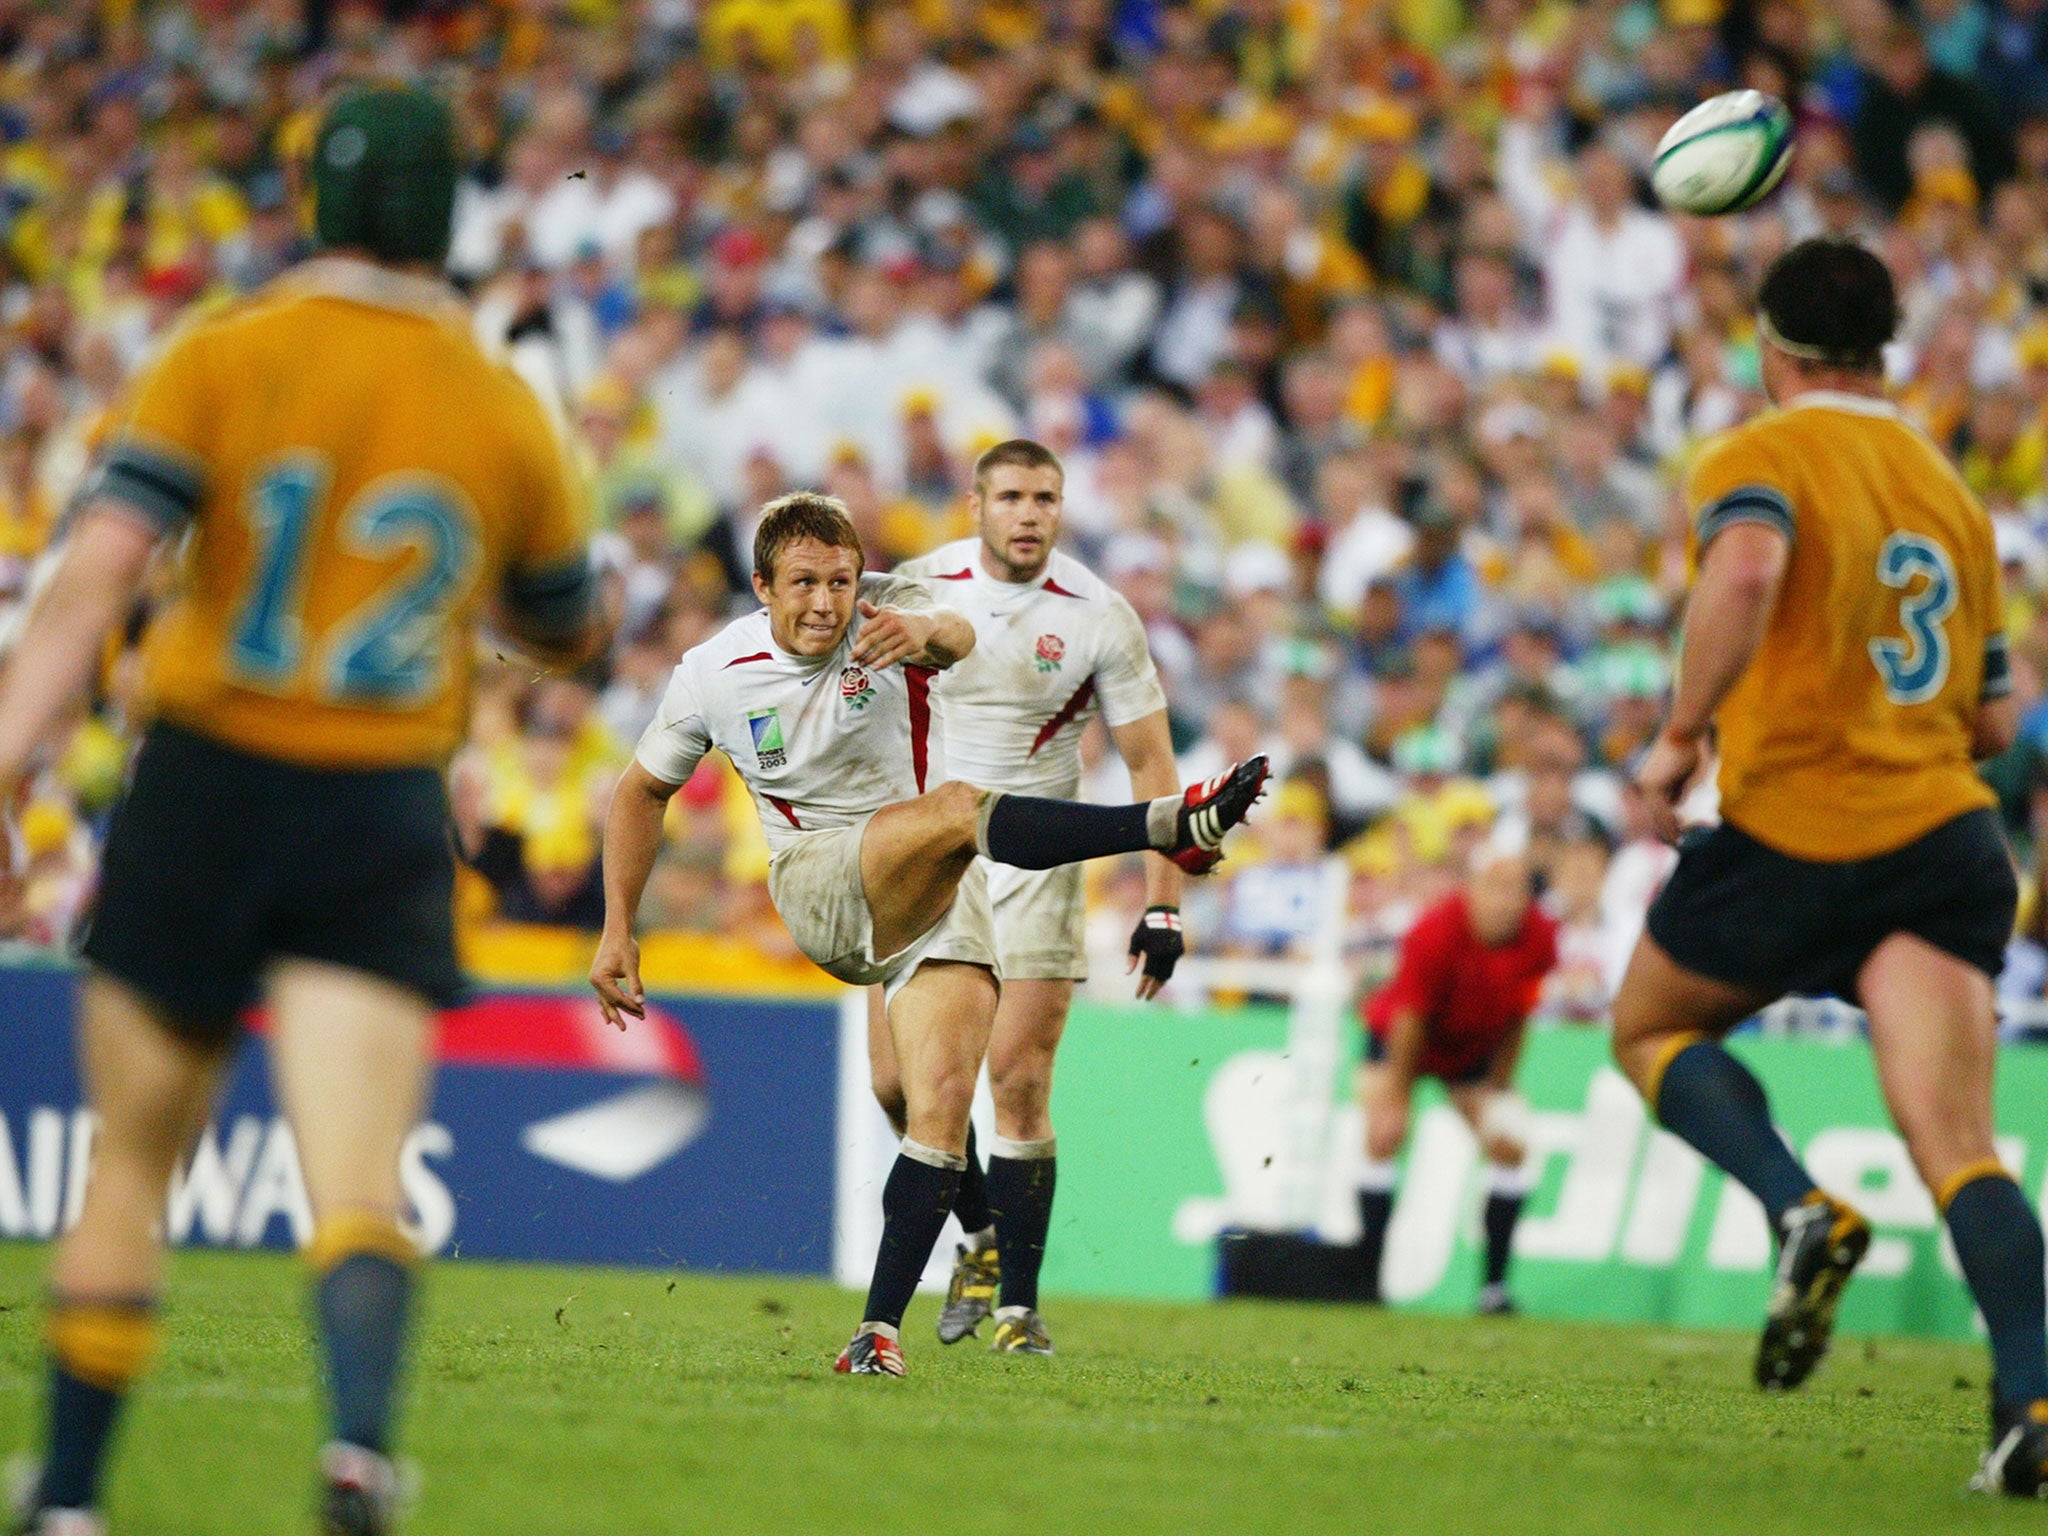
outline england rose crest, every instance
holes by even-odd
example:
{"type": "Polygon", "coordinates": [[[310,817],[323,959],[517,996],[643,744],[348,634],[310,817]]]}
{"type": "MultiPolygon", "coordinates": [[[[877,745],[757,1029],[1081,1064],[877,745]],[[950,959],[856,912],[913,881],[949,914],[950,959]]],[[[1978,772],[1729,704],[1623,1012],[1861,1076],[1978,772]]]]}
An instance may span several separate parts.
{"type": "Polygon", "coordinates": [[[868,675],[862,667],[856,665],[844,668],[841,673],[840,688],[842,698],[848,707],[857,711],[864,709],[873,697],[874,691],[868,675]]]}
{"type": "Polygon", "coordinates": [[[1045,634],[1037,638],[1034,662],[1036,669],[1042,673],[1048,673],[1060,670],[1064,655],[1064,642],[1057,634],[1045,634]]]}

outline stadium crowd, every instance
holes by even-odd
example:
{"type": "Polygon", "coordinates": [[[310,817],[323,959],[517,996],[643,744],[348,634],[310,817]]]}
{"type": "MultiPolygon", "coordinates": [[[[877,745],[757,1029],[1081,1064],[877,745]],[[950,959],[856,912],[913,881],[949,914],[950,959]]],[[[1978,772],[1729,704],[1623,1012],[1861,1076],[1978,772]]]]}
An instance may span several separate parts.
{"type": "MultiPolygon", "coordinates": [[[[1660,719],[1686,559],[1678,481],[1695,444],[1763,403],[1749,298],[1763,266],[1792,240],[1822,231],[1866,238],[1894,270],[1908,317],[1890,363],[1899,402],[1954,458],[1997,522],[2026,731],[1992,773],[2023,861],[2048,817],[2048,496],[2048,5],[2041,0],[1223,0],[560,0],[55,6],[4,0],[0,24],[0,601],[17,610],[130,373],[181,315],[251,292],[307,248],[298,169],[318,105],[337,82],[396,73],[436,82],[457,105],[473,166],[460,192],[449,275],[474,299],[478,325],[558,412],[585,466],[618,642],[586,676],[537,675],[515,657],[483,656],[474,731],[451,771],[469,918],[597,925],[596,847],[605,794],[682,651],[747,605],[751,508],[798,484],[842,497],[880,568],[965,533],[965,468],[989,442],[1029,434],[1065,459],[1067,546],[1121,589],[1147,622],[1189,779],[1260,749],[1275,756],[1283,787],[1221,878],[1189,893],[1196,947],[1251,955],[1301,954],[1340,904],[1348,949],[1369,969],[1496,824],[1528,838],[1565,928],[1545,1012],[1597,1021],[1669,857],[1631,802],[1624,772],[1660,719]],[[1799,147],[1785,185],[1755,213],[1710,221],[1667,217],[1645,199],[1645,171],[1663,129],[1704,95],[1743,84],[1793,106],[1799,147]]],[[[27,940],[62,943],[91,895],[96,835],[120,786],[135,668],[115,658],[98,708],[53,750],[20,821],[31,863],[27,940]]],[[[648,919],[788,948],[765,898],[766,849],[736,776],[708,762],[677,801],[648,919]]],[[[1099,876],[1101,977],[1117,981],[1142,877],[1115,867],[1099,876]]],[[[2035,879],[2005,985],[2035,999],[2048,983],[2035,879]]],[[[1116,757],[1096,743],[1098,798],[1123,798],[1116,757]]]]}

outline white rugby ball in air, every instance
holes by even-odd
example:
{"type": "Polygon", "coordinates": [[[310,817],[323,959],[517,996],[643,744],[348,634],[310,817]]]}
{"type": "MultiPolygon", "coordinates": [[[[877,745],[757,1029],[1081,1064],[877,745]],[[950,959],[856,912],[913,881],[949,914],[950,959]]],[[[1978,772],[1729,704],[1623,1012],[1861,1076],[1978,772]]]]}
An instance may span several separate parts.
{"type": "Polygon", "coordinates": [[[1656,196],[1668,209],[1698,215],[1726,214],[1749,207],[1768,194],[1783,176],[1793,150],[1793,123],[1783,103],[1763,92],[1746,89],[1717,95],[1683,115],[1659,143],[1651,178],[1656,196]]]}

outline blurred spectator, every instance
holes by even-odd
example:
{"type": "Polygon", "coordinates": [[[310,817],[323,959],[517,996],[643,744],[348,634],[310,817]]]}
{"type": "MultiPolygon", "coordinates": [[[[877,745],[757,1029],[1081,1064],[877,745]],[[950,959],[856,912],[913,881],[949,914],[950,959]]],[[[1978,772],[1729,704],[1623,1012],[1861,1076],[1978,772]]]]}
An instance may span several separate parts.
{"type": "MultiPolygon", "coordinates": [[[[844,494],[880,566],[963,532],[967,468],[982,447],[1023,430],[1064,459],[1070,544],[1132,602],[1155,650],[1187,776],[1262,749],[1288,770],[1266,862],[1190,899],[1195,939],[1287,953],[1311,866],[1334,845],[1351,875],[1347,952],[1370,971],[1496,819],[1545,867],[1567,936],[1555,1007],[1592,1018],[1612,985],[1670,855],[1648,839],[1624,777],[1664,708],[1687,554],[1678,484],[1698,441],[1763,404],[1752,310],[1761,271],[1791,241],[1822,230],[1868,241],[1894,270],[1907,318],[1890,357],[1899,404],[1956,463],[1995,517],[2027,731],[1992,772],[2026,864],[2037,863],[2036,782],[2047,756],[2048,354],[2048,0],[1845,0],[1844,5],[1348,6],[851,6],[843,0],[708,0],[696,6],[426,9],[400,25],[359,6],[315,28],[286,6],[216,24],[182,4],[151,7],[144,27],[50,6],[1,36],[10,82],[0,146],[0,616],[16,612],[136,368],[183,318],[238,301],[307,253],[303,158],[326,91],[372,72],[429,75],[455,102],[467,150],[449,264],[483,335],[549,402],[581,462],[618,643],[586,676],[562,679],[481,655],[471,743],[450,772],[470,919],[590,920],[603,796],[682,651],[751,600],[751,534],[758,505],[799,484],[844,494]],[[1652,206],[1642,177],[1662,131],[1692,103],[1738,82],[1784,95],[1801,139],[1784,188],[1741,216],[1674,220],[1652,206]]],[[[45,753],[32,797],[32,938],[61,942],[81,910],[130,725],[133,660],[113,656],[96,706],[45,753]]],[[[659,921],[787,948],[762,889],[766,858],[743,789],[711,763],[678,795],[648,901],[659,921]]],[[[2015,966],[2010,987],[2038,997],[2048,966],[2015,966]]],[[[1108,870],[1097,890],[1127,902],[1132,880],[1108,870]]]]}
{"type": "Polygon", "coordinates": [[[1995,105],[1967,75],[1945,71],[1930,57],[1927,38],[1902,18],[1885,26],[1863,66],[1862,101],[1854,123],[1856,168],[1870,189],[1889,209],[1900,209],[1915,190],[1907,154],[1909,140],[1921,125],[1934,120],[1952,125],[1967,143],[1969,167],[1977,191],[1985,191],[2012,174],[2015,167],[2013,144],[1995,105]]]}
{"type": "Polygon", "coordinates": [[[1323,795],[1305,779],[1288,779],[1281,784],[1261,825],[1258,843],[1230,877],[1221,942],[1226,953],[1269,958],[1307,958],[1309,945],[1323,923],[1328,815],[1323,795]]]}

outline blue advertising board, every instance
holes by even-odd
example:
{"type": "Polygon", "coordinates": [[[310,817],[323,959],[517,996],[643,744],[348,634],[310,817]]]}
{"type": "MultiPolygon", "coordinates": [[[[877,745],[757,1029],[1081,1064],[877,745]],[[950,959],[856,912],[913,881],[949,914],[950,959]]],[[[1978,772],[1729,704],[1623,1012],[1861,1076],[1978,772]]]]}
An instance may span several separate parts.
{"type": "MultiPolygon", "coordinates": [[[[407,1143],[401,1168],[415,1235],[424,1252],[472,1257],[826,1274],[832,1262],[838,1018],[831,1002],[650,994],[649,1018],[622,1035],[604,1023],[585,995],[566,990],[488,993],[443,1017],[433,1106],[407,1143]]],[[[0,1236],[46,1238],[74,1219],[90,1169],[91,1117],[81,1108],[73,1040],[75,974],[60,967],[0,967],[0,1236]]],[[[174,1244],[293,1247],[310,1237],[311,1221],[291,1132],[273,1108],[259,1018],[238,1056],[218,1109],[170,1188],[165,1225],[174,1244]]]]}

